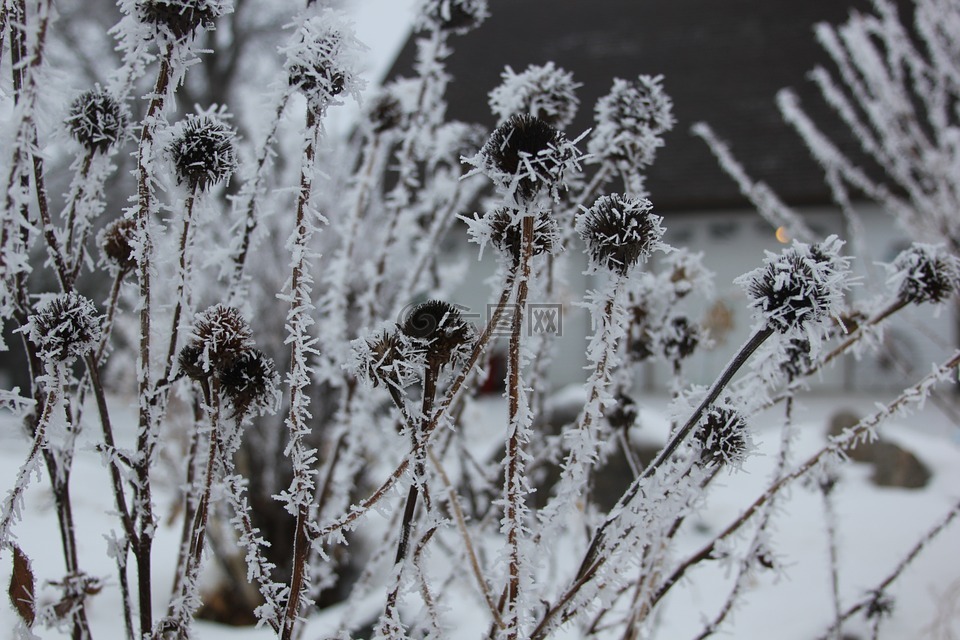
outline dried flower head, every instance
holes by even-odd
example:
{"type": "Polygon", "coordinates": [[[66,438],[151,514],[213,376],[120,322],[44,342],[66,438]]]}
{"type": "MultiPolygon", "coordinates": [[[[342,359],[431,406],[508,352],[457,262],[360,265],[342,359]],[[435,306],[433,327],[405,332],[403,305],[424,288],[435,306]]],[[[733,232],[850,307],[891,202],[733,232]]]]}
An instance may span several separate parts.
{"type": "Polygon", "coordinates": [[[399,388],[405,387],[413,381],[412,373],[418,368],[416,364],[418,354],[395,328],[393,329],[379,329],[355,341],[353,345],[355,363],[354,367],[358,375],[375,386],[382,384],[399,388]]]}
{"type": "Polygon", "coordinates": [[[126,133],[127,119],[123,106],[110,94],[98,87],[83,92],[73,102],[65,122],[72,137],[90,152],[103,152],[121,140],[126,133]]]}
{"type": "Polygon", "coordinates": [[[437,371],[450,362],[465,355],[472,346],[475,338],[475,328],[464,319],[458,307],[439,300],[429,300],[415,306],[406,314],[399,325],[400,332],[416,346],[424,351],[428,368],[437,371]]]}
{"type": "Polygon", "coordinates": [[[960,259],[948,252],[944,246],[919,243],[914,243],[911,247],[901,252],[888,268],[890,275],[889,282],[898,289],[899,298],[915,304],[927,302],[940,303],[954,295],[960,284],[960,259]]]}
{"type": "Polygon", "coordinates": [[[229,178],[237,168],[236,133],[218,117],[207,114],[191,115],[180,124],[170,147],[170,151],[175,167],[178,183],[186,183],[191,190],[205,191],[211,187],[229,178]]]}
{"type": "MultiPolygon", "coordinates": [[[[519,264],[522,250],[522,218],[513,210],[506,208],[499,208],[488,214],[490,237],[491,242],[500,252],[509,257],[514,265],[519,264]]],[[[532,245],[533,255],[551,252],[559,240],[557,225],[553,218],[545,212],[539,212],[534,218],[533,241],[532,245]]]]}
{"type": "Polygon", "coordinates": [[[302,92],[312,104],[321,106],[335,103],[336,97],[343,93],[356,94],[361,84],[357,74],[358,55],[363,46],[355,39],[352,30],[339,14],[327,10],[321,15],[307,18],[300,23],[291,43],[283,50],[286,55],[285,68],[290,86],[302,92]]]}
{"type": "Polygon", "coordinates": [[[575,146],[558,130],[541,119],[525,114],[516,114],[496,128],[477,155],[467,161],[488,175],[495,185],[522,202],[529,201],[545,186],[551,189],[555,196],[567,171],[579,166],[580,155],[575,146]]]}
{"type": "Polygon", "coordinates": [[[376,94],[370,101],[366,109],[367,119],[374,133],[380,134],[397,129],[403,124],[404,115],[400,101],[391,91],[384,89],[376,94]]]}
{"type": "Polygon", "coordinates": [[[633,82],[616,78],[609,94],[599,99],[595,109],[596,126],[588,146],[588,152],[598,161],[608,160],[624,164],[634,169],[648,165],[653,162],[657,148],[663,146],[662,134],[672,129],[675,122],[672,112],[672,101],[662,88],[662,77],[641,75],[633,82]]]}
{"type": "Polygon", "coordinates": [[[615,404],[605,412],[608,423],[615,429],[629,429],[635,424],[638,413],[637,405],[633,398],[621,391],[615,396],[615,404]]]}
{"type": "Polygon", "coordinates": [[[647,198],[629,198],[614,193],[597,199],[593,206],[583,212],[577,220],[577,230],[584,242],[593,267],[597,269],[604,268],[623,276],[636,264],[644,261],[656,250],[662,250],[666,247],[661,240],[663,233],[662,218],[652,213],[652,204],[647,198]]]}
{"type": "Polygon", "coordinates": [[[130,218],[121,217],[106,225],[97,238],[104,261],[117,268],[124,273],[133,269],[137,264],[134,256],[133,243],[136,236],[136,221],[130,218]]]}
{"type": "Polygon", "coordinates": [[[221,304],[218,304],[196,315],[192,336],[192,343],[184,347],[179,356],[179,362],[187,375],[195,379],[202,379],[215,371],[228,369],[236,359],[253,347],[252,333],[248,323],[236,308],[221,304]]]}
{"type": "Polygon", "coordinates": [[[701,342],[702,336],[700,326],[681,315],[673,318],[664,328],[663,343],[663,354],[669,360],[675,362],[688,358],[694,352],[701,342]]]}
{"type": "Polygon", "coordinates": [[[40,357],[47,362],[71,363],[76,357],[85,355],[95,348],[101,337],[101,319],[92,301],[76,292],[68,292],[56,296],[40,304],[36,309],[25,328],[28,332],[29,339],[37,346],[40,357]]]}
{"type": "Polygon", "coordinates": [[[835,236],[830,236],[823,242],[811,246],[795,241],[791,247],[785,248],[779,255],[768,251],[764,265],[738,278],[736,282],[742,285],[751,299],[751,306],[759,310],[761,324],[765,327],[784,333],[839,315],[844,291],[848,286],[848,269],[849,259],[841,256],[839,252],[843,242],[835,236]]]}
{"type": "Polygon", "coordinates": [[[234,408],[234,417],[242,417],[254,412],[261,413],[277,406],[279,377],[273,361],[257,349],[250,349],[242,352],[224,368],[217,372],[221,389],[234,408]]]}
{"type": "Polygon", "coordinates": [[[417,30],[433,30],[448,31],[460,35],[464,34],[476,28],[488,17],[487,0],[423,0],[416,26],[417,30]]]}
{"type": "Polygon", "coordinates": [[[654,355],[654,349],[655,337],[653,329],[650,323],[651,318],[644,299],[630,306],[629,311],[630,322],[627,333],[627,353],[633,363],[638,363],[644,361],[654,355]]]}
{"type": "Polygon", "coordinates": [[[698,428],[695,433],[695,439],[701,448],[701,459],[705,464],[716,465],[730,464],[738,467],[746,457],[749,441],[747,426],[743,417],[735,410],[727,406],[715,405],[705,411],[698,428]]]}
{"type": "Polygon", "coordinates": [[[212,29],[216,18],[220,17],[232,10],[232,3],[225,0],[136,0],[137,15],[140,21],[155,26],[158,30],[165,31],[177,41],[183,40],[192,35],[197,28],[212,29]]]}
{"type": "Polygon", "coordinates": [[[782,342],[782,358],[780,362],[780,368],[786,377],[791,381],[806,374],[812,370],[813,365],[810,340],[805,337],[796,337],[782,342]]]}
{"type": "Polygon", "coordinates": [[[489,103],[492,111],[498,118],[498,124],[502,124],[515,114],[525,113],[538,118],[559,130],[563,130],[572,123],[579,106],[576,90],[582,85],[575,82],[571,73],[549,62],[545,65],[532,65],[520,74],[515,73],[511,67],[507,66],[501,75],[502,83],[489,93],[489,103]]]}

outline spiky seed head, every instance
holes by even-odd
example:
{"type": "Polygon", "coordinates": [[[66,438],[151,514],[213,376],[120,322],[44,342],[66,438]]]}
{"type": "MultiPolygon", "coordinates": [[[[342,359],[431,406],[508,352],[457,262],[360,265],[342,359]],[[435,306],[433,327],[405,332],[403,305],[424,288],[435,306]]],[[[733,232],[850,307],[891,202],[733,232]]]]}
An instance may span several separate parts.
{"type": "Polygon", "coordinates": [[[464,34],[478,27],[488,16],[487,0],[423,0],[416,26],[418,30],[429,30],[434,29],[451,32],[460,35],[464,34]]]}
{"type": "Polygon", "coordinates": [[[631,428],[635,424],[638,414],[637,405],[633,398],[621,391],[615,397],[615,402],[611,408],[606,411],[606,417],[611,427],[618,430],[631,428]]]}
{"type": "Polygon", "coordinates": [[[206,375],[217,370],[224,370],[230,367],[235,359],[254,346],[251,328],[238,309],[222,304],[218,304],[196,315],[192,334],[193,344],[199,348],[198,353],[189,352],[190,357],[195,355],[196,366],[206,375]]]}
{"type": "Polygon", "coordinates": [[[69,114],[65,121],[66,126],[74,139],[90,152],[104,152],[123,138],[127,129],[127,118],[121,103],[107,92],[98,87],[83,92],[72,102],[69,114]]]}
{"type": "Polygon", "coordinates": [[[190,114],[181,125],[170,146],[170,151],[175,167],[178,183],[186,183],[191,190],[204,191],[215,185],[228,179],[237,168],[236,133],[219,118],[208,114],[190,114]]]}
{"type": "MultiPolygon", "coordinates": [[[[522,220],[513,210],[506,208],[498,208],[491,213],[489,218],[491,242],[499,251],[509,257],[514,265],[519,264],[522,250],[522,220]]],[[[547,213],[541,212],[534,217],[533,242],[532,247],[534,255],[551,252],[558,240],[558,232],[556,223],[547,213]]]]}
{"type": "Polygon", "coordinates": [[[699,325],[685,316],[675,316],[665,328],[663,343],[663,353],[667,359],[676,362],[688,358],[694,352],[701,342],[701,330],[699,325]]]}
{"type": "Polygon", "coordinates": [[[764,265],[735,280],[745,287],[751,306],[757,309],[762,325],[783,334],[839,315],[843,298],[843,291],[849,287],[848,270],[849,259],[842,257],[839,252],[843,243],[835,236],[831,236],[821,243],[810,245],[794,241],[793,246],[785,248],[779,255],[768,252],[764,265]]]}
{"type": "Polygon", "coordinates": [[[576,90],[582,85],[575,82],[571,73],[549,62],[544,65],[532,65],[517,75],[509,65],[501,74],[501,84],[489,93],[489,103],[492,111],[498,118],[498,123],[502,124],[514,114],[525,113],[538,118],[559,130],[563,130],[572,123],[579,106],[576,90]]]}
{"type": "Polygon", "coordinates": [[[799,338],[795,337],[784,342],[783,347],[783,354],[780,366],[781,370],[787,377],[791,381],[806,374],[812,370],[813,364],[811,350],[811,344],[808,338],[804,337],[799,338]]]}
{"type": "Polygon", "coordinates": [[[242,352],[225,367],[217,371],[221,389],[233,406],[235,416],[243,417],[253,412],[263,413],[276,405],[279,379],[273,360],[257,349],[250,349],[242,352]]]}
{"type": "Polygon", "coordinates": [[[209,378],[214,372],[209,363],[205,361],[205,352],[204,348],[200,343],[192,342],[181,348],[177,358],[178,368],[182,373],[191,379],[199,381],[209,378]]]}
{"type": "Polygon", "coordinates": [[[398,387],[405,387],[410,381],[409,373],[412,363],[409,357],[410,346],[395,329],[380,329],[364,337],[355,349],[358,356],[357,372],[374,386],[381,384],[398,387]]]}
{"type": "Polygon", "coordinates": [[[284,64],[290,86],[304,94],[308,101],[315,106],[331,105],[343,93],[356,94],[360,84],[357,75],[358,54],[362,46],[355,38],[348,24],[334,12],[329,12],[300,21],[291,43],[283,49],[287,59],[284,64]]]}
{"type": "Polygon", "coordinates": [[[654,333],[650,324],[650,317],[646,307],[641,304],[635,304],[630,309],[631,320],[627,335],[627,353],[634,363],[642,362],[654,355],[654,333]]]}
{"type": "Polygon", "coordinates": [[[107,263],[117,268],[120,272],[125,273],[136,267],[136,261],[134,256],[133,243],[136,236],[136,221],[129,218],[121,217],[108,224],[99,234],[98,242],[104,259],[107,263]]]}
{"type": "Polygon", "coordinates": [[[389,91],[385,90],[378,93],[371,101],[367,109],[368,120],[374,133],[380,134],[397,129],[402,125],[404,115],[399,99],[389,91]]]}
{"type": "Polygon", "coordinates": [[[70,363],[77,357],[82,357],[94,349],[101,338],[101,319],[93,302],[78,293],[70,291],[51,298],[40,304],[31,317],[27,326],[29,339],[37,346],[40,357],[48,363],[70,363]]]}
{"type": "Polygon", "coordinates": [[[662,88],[662,76],[653,77],[642,75],[632,82],[616,78],[610,92],[599,100],[595,109],[596,125],[587,149],[596,161],[609,160],[636,168],[648,165],[653,162],[657,148],[663,145],[662,134],[672,129],[675,122],[672,112],[672,101],[662,88]]]}
{"type": "Polygon", "coordinates": [[[663,250],[665,246],[661,240],[663,235],[662,218],[652,213],[652,204],[647,198],[633,198],[612,194],[597,199],[593,206],[583,212],[577,220],[577,230],[584,242],[594,269],[607,269],[623,277],[637,263],[646,261],[655,250],[663,250]]]}
{"type": "Polygon", "coordinates": [[[711,465],[731,464],[738,467],[746,457],[748,442],[748,434],[745,420],[738,412],[731,408],[724,406],[713,406],[705,411],[694,436],[701,448],[701,460],[705,463],[711,465]]]}
{"type": "Polygon", "coordinates": [[[940,303],[952,297],[960,284],[960,259],[949,253],[943,245],[934,245],[919,243],[914,243],[911,247],[901,252],[888,269],[891,283],[897,287],[900,298],[908,302],[919,304],[926,302],[940,303]]]}
{"type": "Polygon", "coordinates": [[[475,328],[464,319],[460,310],[455,306],[439,300],[430,300],[414,306],[405,316],[399,326],[400,331],[416,345],[425,351],[427,366],[435,371],[439,371],[442,367],[464,355],[472,346],[475,336],[475,328]]]}
{"type": "Polygon", "coordinates": [[[498,187],[513,194],[516,199],[523,202],[530,201],[543,187],[554,188],[561,182],[567,168],[578,160],[577,151],[561,132],[541,119],[527,114],[515,114],[495,129],[479,152],[475,162],[498,187]]]}
{"type": "Polygon", "coordinates": [[[158,29],[165,31],[176,41],[184,40],[193,34],[197,28],[209,29],[213,28],[215,20],[228,12],[231,5],[223,0],[136,0],[137,13],[141,22],[154,25],[158,29]]]}

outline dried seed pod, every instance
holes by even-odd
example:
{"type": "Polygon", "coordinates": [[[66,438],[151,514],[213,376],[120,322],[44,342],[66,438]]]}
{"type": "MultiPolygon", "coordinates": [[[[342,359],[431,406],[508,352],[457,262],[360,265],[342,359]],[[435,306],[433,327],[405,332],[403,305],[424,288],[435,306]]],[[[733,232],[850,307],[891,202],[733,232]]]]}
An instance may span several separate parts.
{"type": "Polygon", "coordinates": [[[193,330],[193,344],[186,347],[181,352],[181,364],[185,356],[189,358],[187,362],[190,369],[184,368],[185,372],[193,378],[201,378],[215,371],[228,369],[236,359],[253,347],[252,333],[248,324],[237,308],[219,304],[197,314],[193,330]],[[190,374],[190,370],[203,373],[199,376],[190,374]],[[196,347],[199,351],[193,351],[192,346],[196,347]]]}
{"type": "Polygon", "coordinates": [[[849,260],[839,255],[839,250],[843,243],[835,236],[830,236],[826,241],[812,246],[797,242],[782,251],[779,255],[768,252],[763,266],[738,278],[737,282],[744,285],[752,306],[758,309],[764,326],[782,333],[838,315],[843,297],[843,290],[847,288],[847,267],[849,260]]]}
{"type": "Polygon", "coordinates": [[[427,366],[434,371],[439,371],[442,367],[461,356],[471,347],[475,337],[474,327],[465,320],[457,307],[448,303],[436,300],[429,300],[412,308],[399,325],[400,331],[417,345],[424,350],[427,366]]]}
{"type": "Polygon", "coordinates": [[[48,362],[71,363],[77,356],[84,356],[95,348],[101,337],[101,319],[93,302],[76,292],[68,292],[56,296],[40,304],[27,325],[29,339],[37,346],[40,357],[48,362]]]}
{"type": "MultiPolygon", "coordinates": [[[[512,210],[505,208],[498,208],[489,215],[490,239],[494,246],[501,252],[510,257],[514,265],[519,264],[522,248],[522,225],[521,218],[512,210]]],[[[559,233],[555,221],[545,212],[539,212],[534,218],[533,243],[533,255],[551,252],[558,241],[559,233]]]]}
{"type": "Polygon", "coordinates": [[[561,182],[568,167],[578,161],[578,154],[575,147],[558,130],[541,119],[525,114],[518,114],[511,117],[494,131],[478,154],[474,161],[498,187],[513,194],[519,201],[530,201],[543,187],[556,188],[561,182]]]}
{"type": "Polygon", "coordinates": [[[498,117],[498,123],[506,122],[512,115],[523,113],[536,117],[559,130],[563,130],[570,125],[580,104],[575,92],[581,85],[575,82],[571,73],[549,62],[545,65],[531,65],[519,75],[508,66],[501,75],[502,80],[500,85],[490,92],[489,101],[492,112],[498,117]]]}
{"type": "Polygon", "coordinates": [[[722,406],[715,406],[708,409],[704,414],[695,433],[695,439],[701,447],[701,459],[704,463],[712,465],[732,464],[737,467],[746,457],[748,442],[748,436],[746,422],[740,414],[731,408],[722,406]]]}
{"type": "Polygon", "coordinates": [[[257,349],[251,349],[242,352],[225,367],[217,371],[221,389],[234,408],[234,417],[243,417],[254,411],[262,413],[276,404],[279,379],[273,360],[257,349]]]}
{"type": "Polygon", "coordinates": [[[73,102],[65,122],[72,137],[90,152],[104,152],[122,139],[126,132],[127,118],[122,105],[110,94],[98,87],[80,94],[73,102]]]}
{"type": "Polygon", "coordinates": [[[189,343],[180,350],[177,361],[179,370],[185,375],[194,380],[198,381],[207,379],[213,374],[213,370],[205,359],[205,355],[203,346],[197,343],[189,343]]]}
{"type": "Polygon", "coordinates": [[[356,370],[360,376],[367,380],[374,386],[381,384],[398,387],[406,387],[412,380],[410,374],[415,367],[414,363],[416,354],[411,354],[410,346],[396,330],[380,329],[355,342],[354,349],[357,362],[356,370]]]}
{"type": "Polygon", "coordinates": [[[891,273],[890,280],[898,289],[898,295],[902,299],[915,304],[927,302],[940,303],[954,295],[960,284],[960,259],[949,253],[943,245],[934,245],[915,243],[910,248],[901,252],[888,269],[891,273]]]}
{"type": "Polygon", "coordinates": [[[349,26],[333,12],[326,12],[321,15],[308,18],[300,22],[291,44],[285,47],[286,60],[284,64],[290,86],[295,88],[305,95],[309,102],[316,106],[332,103],[341,93],[356,92],[358,82],[356,70],[358,53],[362,45],[356,41],[349,26]]]}
{"type": "Polygon", "coordinates": [[[371,101],[366,111],[368,120],[374,133],[380,134],[397,129],[402,125],[404,115],[399,99],[388,90],[382,90],[371,101]]]}
{"type": "Polygon", "coordinates": [[[632,397],[620,391],[615,398],[615,403],[606,413],[607,422],[615,429],[629,429],[635,424],[638,412],[636,403],[632,397]]]}
{"type": "Polygon", "coordinates": [[[104,260],[124,273],[136,267],[136,261],[134,256],[133,243],[136,236],[136,223],[133,219],[121,217],[108,224],[99,234],[98,241],[104,260]]]}
{"type": "Polygon", "coordinates": [[[791,381],[801,376],[805,375],[812,369],[813,365],[811,354],[811,344],[808,338],[793,338],[783,343],[783,356],[781,361],[780,368],[787,377],[791,381]]]}
{"type": "Polygon", "coordinates": [[[662,218],[652,213],[652,204],[647,198],[630,198],[615,194],[599,197],[592,207],[584,211],[577,220],[577,230],[584,242],[594,268],[604,268],[624,277],[635,264],[646,260],[653,252],[664,247],[661,240],[663,233],[662,218]]]}
{"type": "Polygon", "coordinates": [[[665,328],[663,340],[663,353],[667,359],[676,362],[688,358],[695,350],[701,341],[701,330],[699,325],[691,321],[685,316],[675,316],[665,328]]]}
{"type": "Polygon", "coordinates": [[[627,165],[635,169],[651,164],[654,160],[656,149],[663,145],[661,135],[672,128],[675,122],[672,112],[672,101],[662,88],[662,76],[640,76],[632,82],[616,78],[610,92],[598,101],[595,111],[596,124],[588,146],[589,153],[598,161],[607,160],[627,165]]]}
{"type": "Polygon", "coordinates": [[[424,0],[417,23],[418,30],[436,29],[462,35],[476,28],[488,17],[487,0],[424,0]]]}
{"type": "Polygon", "coordinates": [[[236,135],[234,131],[217,117],[205,114],[196,115],[190,114],[181,125],[170,147],[170,151],[175,167],[178,183],[186,183],[191,190],[205,191],[215,185],[228,179],[237,168],[236,135]]]}
{"type": "Polygon", "coordinates": [[[196,28],[213,29],[215,19],[227,13],[228,3],[223,0],[136,0],[136,7],[139,21],[152,25],[169,33],[176,41],[183,40],[193,34],[196,28]]]}

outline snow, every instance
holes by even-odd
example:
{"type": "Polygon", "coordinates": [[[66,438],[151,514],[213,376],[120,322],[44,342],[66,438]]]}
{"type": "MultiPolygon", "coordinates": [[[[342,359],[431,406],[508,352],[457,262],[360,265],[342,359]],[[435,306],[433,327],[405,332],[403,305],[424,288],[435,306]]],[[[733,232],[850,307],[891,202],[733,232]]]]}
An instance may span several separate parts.
{"type": "MultiPolygon", "coordinates": [[[[922,490],[878,488],[869,482],[869,468],[860,464],[846,464],[834,494],[839,521],[840,586],[843,606],[848,606],[883,579],[914,544],[956,502],[960,476],[960,442],[950,421],[929,404],[920,414],[885,425],[880,434],[914,452],[934,472],[930,484],[922,490]]],[[[760,571],[748,585],[748,594],[721,635],[746,640],[771,638],[816,638],[828,630],[831,607],[823,502],[818,490],[796,487],[775,513],[772,534],[773,551],[785,567],[784,575],[760,571]]],[[[101,640],[123,639],[115,570],[106,554],[108,534],[117,527],[108,475],[92,445],[99,438],[92,424],[81,435],[72,480],[81,569],[106,580],[106,587],[88,603],[93,636],[101,640]]],[[[960,527],[954,522],[928,547],[890,590],[895,602],[892,618],[881,627],[881,638],[922,638],[934,621],[957,607],[956,594],[960,576],[954,555],[960,546],[960,527]]],[[[780,437],[776,426],[782,409],[774,408],[751,422],[760,451],[745,462],[743,472],[723,472],[703,507],[679,541],[679,558],[702,547],[762,491],[772,472],[780,437]]],[[[691,638],[723,602],[734,577],[733,566],[715,560],[691,572],[687,583],[670,595],[660,614],[659,638],[691,638]]],[[[24,517],[12,530],[40,579],[60,579],[64,570],[52,499],[45,479],[27,489],[24,517]]],[[[800,400],[795,408],[798,435],[793,460],[800,460],[823,446],[828,418],[841,407],[867,414],[881,398],[872,396],[820,396],[800,400]]],[[[160,520],[154,551],[155,611],[165,610],[181,523],[166,519],[174,502],[175,486],[158,471],[156,498],[160,520]]],[[[486,446],[502,437],[507,422],[504,401],[496,397],[473,404],[463,417],[471,438],[486,446]]],[[[14,419],[6,413],[0,417],[0,488],[8,490],[31,445],[14,419]]],[[[451,638],[477,638],[485,632],[485,614],[480,596],[458,585],[446,602],[454,608],[461,626],[451,638]]],[[[637,441],[663,442],[668,432],[668,398],[640,397],[637,441]]],[[[270,628],[232,628],[198,621],[194,637],[202,640],[270,638],[270,628]]],[[[344,608],[338,606],[310,617],[306,638],[336,632],[344,608]]],[[[126,411],[116,416],[120,446],[131,444],[136,432],[135,402],[129,401],[126,411]]],[[[0,628],[12,629],[17,618],[5,597],[0,612],[0,628]]],[[[843,627],[846,633],[867,633],[859,617],[843,627]]],[[[39,638],[61,637],[55,631],[37,629],[39,638]]],[[[380,527],[381,516],[371,516],[363,526],[380,527]]],[[[48,587],[37,590],[48,600],[55,591],[48,587]]],[[[960,624],[955,615],[948,622],[956,633],[960,624]]],[[[383,604],[371,601],[370,613],[383,604]]]]}

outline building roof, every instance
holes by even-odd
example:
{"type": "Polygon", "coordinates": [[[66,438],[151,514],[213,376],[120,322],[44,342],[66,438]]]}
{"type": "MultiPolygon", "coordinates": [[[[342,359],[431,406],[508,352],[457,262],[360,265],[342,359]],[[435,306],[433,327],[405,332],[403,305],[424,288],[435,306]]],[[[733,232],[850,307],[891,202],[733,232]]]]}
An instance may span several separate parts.
{"type": "MultiPolygon", "coordinates": [[[[747,205],[734,182],[720,170],[705,143],[690,133],[691,124],[705,120],[722,140],[726,141],[753,178],[769,183],[783,200],[792,205],[817,205],[831,202],[820,171],[796,133],[784,122],[775,104],[775,94],[780,88],[791,87],[832,136],[849,136],[827,110],[807,74],[816,64],[831,65],[814,38],[813,27],[818,22],[842,23],[853,7],[869,8],[867,0],[841,2],[837,0],[673,0],[666,2],[627,0],[490,0],[491,17],[477,30],[450,40],[455,52],[448,60],[448,71],[455,77],[448,94],[448,117],[493,126],[496,122],[488,107],[487,93],[497,85],[506,64],[519,72],[531,64],[554,63],[572,72],[580,84],[581,113],[568,132],[576,134],[592,125],[595,100],[609,91],[613,78],[634,79],[638,74],[664,75],[664,87],[673,100],[677,124],[648,174],[647,187],[658,210],[724,209],[747,205]]],[[[392,75],[411,75],[414,49],[409,41],[398,58],[392,75]]]]}

